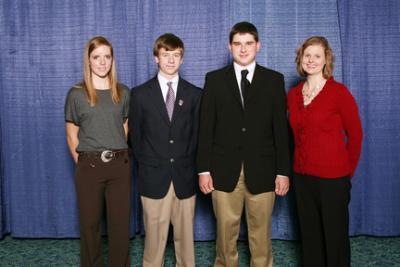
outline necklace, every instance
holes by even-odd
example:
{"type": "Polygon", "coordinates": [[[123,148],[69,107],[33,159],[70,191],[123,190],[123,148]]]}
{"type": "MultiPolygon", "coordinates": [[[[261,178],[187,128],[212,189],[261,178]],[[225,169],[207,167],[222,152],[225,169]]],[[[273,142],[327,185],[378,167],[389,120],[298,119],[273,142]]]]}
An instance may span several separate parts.
{"type": "Polygon", "coordinates": [[[305,106],[309,105],[318,93],[322,87],[320,82],[313,88],[309,89],[309,85],[308,82],[306,82],[302,89],[303,101],[304,106],[305,106]]]}

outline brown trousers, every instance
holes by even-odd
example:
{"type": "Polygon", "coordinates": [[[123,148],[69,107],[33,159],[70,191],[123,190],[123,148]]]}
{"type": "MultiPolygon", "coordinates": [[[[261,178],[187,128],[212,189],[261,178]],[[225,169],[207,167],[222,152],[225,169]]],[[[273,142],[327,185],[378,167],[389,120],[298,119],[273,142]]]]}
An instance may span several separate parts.
{"type": "Polygon", "coordinates": [[[240,228],[240,224],[243,207],[245,207],[245,211],[248,230],[248,237],[251,256],[250,267],[272,267],[273,258],[272,255],[272,246],[270,238],[271,220],[275,197],[275,192],[268,192],[254,195],[249,192],[246,187],[244,174],[242,169],[238,183],[233,192],[213,191],[212,195],[213,207],[217,222],[217,226],[216,257],[214,267],[238,267],[238,262],[237,241],[240,228]]]}
{"type": "Polygon", "coordinates": [[[143,261],[143,267],[159,267],[164,266],[164,255],[168,234],[170,222],[173,226],[174,242],[175,247],[176,267],[195,267],[194,242],[194,237],[193,228],[195,208],[195,196],[185,199],[178,199],[175,194],[173,184],[171,183],[169,190],[165,197],[161,199],[153,199],[141,196],[143,208],[145,231],[146,231],[144,252],[143,261]]]}
{"type": "Polygon", "coordinates": [[[101,243],[101,224],[103,216],[104,202],[106,203],[107,226],[109,245],[109,267],[123,267],[130,266],[129,251],[129,221],[130,207],[131,177],[130,159],[128,153],[124,153],[107,163],[102,162],[100,157],[91,157],[80,154],[76,170],[76,188],[78,201],[80,221],[80,252],[81,266],[86,267],[104,267],[101,243]]]}

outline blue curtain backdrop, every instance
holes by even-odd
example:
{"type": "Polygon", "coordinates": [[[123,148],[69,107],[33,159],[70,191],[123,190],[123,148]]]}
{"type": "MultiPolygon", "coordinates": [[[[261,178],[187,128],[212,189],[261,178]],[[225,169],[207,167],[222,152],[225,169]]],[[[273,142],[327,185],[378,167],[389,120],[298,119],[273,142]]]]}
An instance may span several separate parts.
{"type": "Polygon", "coordinates": [[[341,32],[343,59],[343,82],[349,86],[358,102],[364,130],[364,137],[363,152],[356,176],[353,180],[352,199],[350,206],[351,220],[350,230],[352,234],[386,235],[391,236],[400,235],[400,152],[400,93],[399,89],[400,79],[400,67],[398,62],[400,54],[400,2],[395,0],[389,1],[343,1],[339,2],[338,10],[341,32]]]}
{"type": "MultiPolygon", "coordinates": [[[[229,28],[236,22],[247,19],[259,28],[262,47],[257,59],[258,63],[285,73],[287,91],[299,81],[294,62],[295,50],[304,39],[312,35],[325,35],[335,51],[336,59],[334,77],[347,85],[359,103],[365,134],[361,161],[353,182],[350,224],[350,235],[362,234],[382,236],[400,235],[400,178],[400,156],[400,94],[396,87],[400,82],[400,69],[395,59],[400,56],[400,5],[397,1],[317,0],[253,0],[197,1],[193,0],[145,1],[114,0],[60,1],[3,0],[0,4],[0,229],[0,237],[9,233],[15,237],[79,237],[79,231],[74,183],[74,168],[65,140],[63,107],[66,93],[72,85],[80,81],[82,74],[82,53],[85,42],[95,35],[104,35],[114,44],[119,80],[132,88],[155,75],[157,68],[152,55],[152,46],[155,39],[164,32],[174,32],[184,40],[186,49],[181,75],[198,86],[203,86],[205,73],[228,64],[231,60],[227,49],[229,28]]],[[[277,199],[273,216],[273,239],[297,239],[297,226],[293,194],[277,199]]],[[[195,228],[195,239],[200,240],[215,239],[215,229],[210,197],[198,194],[195,228]]],[[[133,185],[132,208],[132,234],[142,231],[140,210],[137,193],[133,185]]]]}

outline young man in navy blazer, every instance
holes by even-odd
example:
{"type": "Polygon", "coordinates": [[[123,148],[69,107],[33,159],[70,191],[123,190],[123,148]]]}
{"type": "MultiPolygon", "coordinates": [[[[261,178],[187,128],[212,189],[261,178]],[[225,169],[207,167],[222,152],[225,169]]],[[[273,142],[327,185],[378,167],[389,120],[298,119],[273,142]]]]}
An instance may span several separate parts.
{"type": "Polygon", "coordinates": [[[129,120],[129,130],[134,156],[138,163],[138,189],[143,207],[144,223],[146,234],[143,261],[143,266],[159,267],[163,266],[165,248],[170,222],[173,226],[176,261],[176,266],[195,266],[193,234],[193,227],[195,207],[195,189],[197,182],[197,173],[195,163],[201,90],[180,77],[178,72],[183,61],[184,45],[180,38],[169,32],[160,36],[155,42],[153,52],[159,71],[156,76],[138,87],[132,89],[131,94],[129,120]]]}
{"type": "Polygon", "coordinates": [[[213,207],[217,222],[217,238],[215,266],[238,266],[238,257],[236,242],[238,237],[242,212],[245,206],[252,267],[263,267],[272,266],[272,251],[270,238],[271,216],[274,204],[275,194],[282,196],[286,194],[289,188],[289,166],[288,133],[286,113],[286,100],[283,75],[277,72],[258,65],[255,60],[260,44],[256,27],[248,22],[241,22],[234,25],[230,33],[229,48],[233,58],[233,64],[207,74],[203,92],[200,115],[200,125],[198,151],[199,186],[202,192],[207,194],[212,192],[213,207]]]}

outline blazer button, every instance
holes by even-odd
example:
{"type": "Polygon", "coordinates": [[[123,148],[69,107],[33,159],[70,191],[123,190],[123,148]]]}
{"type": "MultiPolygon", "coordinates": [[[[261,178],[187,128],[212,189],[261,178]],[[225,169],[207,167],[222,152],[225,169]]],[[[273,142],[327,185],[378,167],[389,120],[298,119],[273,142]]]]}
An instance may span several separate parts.
{"type": "Polygon", "coordinates": [[[173,163],[174,162],[174,158],[170,158],[170,162],[173,163]]]}
{"type": "Polygon", "coordinates": [[[246,132],[246,128],[244,127],[240,130],[242,130],[242,132],[246,132]]]}
{"type": "Polygon", "coordinates": [[[174,140],[171,139],[170,141],[169,139],[169,143],[172,144],[174,143],[174,140]]]}

